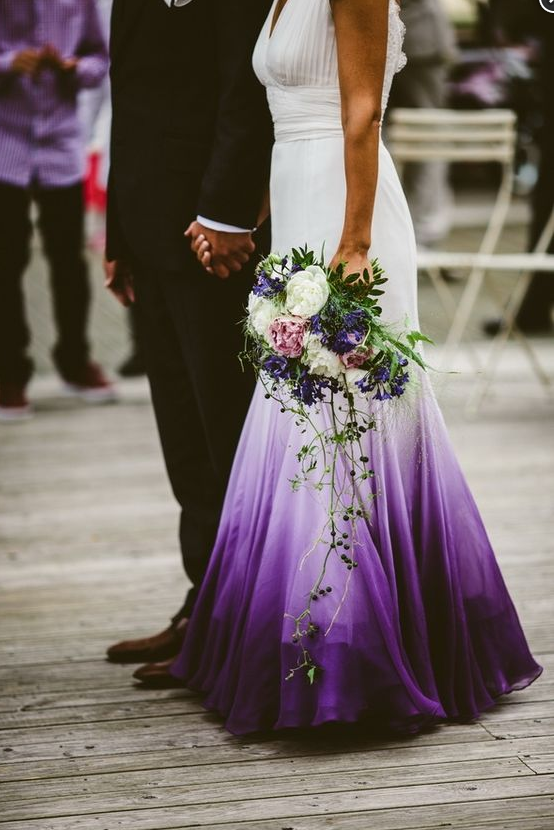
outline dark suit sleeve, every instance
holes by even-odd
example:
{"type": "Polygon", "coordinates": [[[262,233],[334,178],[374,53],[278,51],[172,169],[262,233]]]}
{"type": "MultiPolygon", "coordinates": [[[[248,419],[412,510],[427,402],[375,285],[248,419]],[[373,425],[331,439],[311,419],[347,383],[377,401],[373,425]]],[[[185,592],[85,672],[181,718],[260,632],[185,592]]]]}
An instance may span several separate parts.
{"type": "Polygon", "coordinates": [[[262,194],[268,183],[273,132],[264,89],[255,77],[252,67],[252,55],[254,46],[268,11],[269,3],[264,0],[217,0],[214,5],[214,24],[217,36],[214,58],[219,63],[220,93],[214,142],[210,159],[202,181],[198,210],[199,214],[213,220],[237,226],[253,228],[256,223],[262,194]]]}
{"type": "Polygon", "coordinates": [[[105,256],[108,261],[113,261],[118,259],[125,260],[128,258],[128,248],[124,241],[124,236],[121,227],[116,200],[115,190],[112,171],[110,171],[107,190],[106,223],[106,235],[105,256]]]}
{"type": "MultiPolygon", "coordinates": [[[[127,250],[121,228],[115,191],[114,174],[110,165],[107,188],[106,223],[106,237],[105,254],[108,261],[126,258],[127,250]]],[[[114,0],[112,7],[110,26],[110,56],[113,60],[113,44],[119,42],[122,34],[121,24],[125,0],[114,0]]],[[[112,121],[112,135],[111,139],[113,142],[113,118],[112,121]]],[[[109,156],[113,158],[112,151],[109,156]]]]}

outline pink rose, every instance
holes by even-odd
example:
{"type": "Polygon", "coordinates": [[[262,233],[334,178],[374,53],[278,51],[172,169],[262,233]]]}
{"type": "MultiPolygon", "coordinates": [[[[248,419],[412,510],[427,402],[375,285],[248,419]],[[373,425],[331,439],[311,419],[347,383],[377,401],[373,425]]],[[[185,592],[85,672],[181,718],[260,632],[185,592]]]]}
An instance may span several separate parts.
{"type": "Polygon", "coordinates": [[[275,320],[269,327],[269,340],[276,352],[287,357],[299,357],[303,350],[307,322],[294,317],[284,316],[275,320]]]}
{"type": "Polygon", "coordinates": [[[341,355],[341,360],[346,368],[359,368],[364,362],[370,358],[372,354],[372,350],[364,347],[365,348],[359,348],[341,355]]]}

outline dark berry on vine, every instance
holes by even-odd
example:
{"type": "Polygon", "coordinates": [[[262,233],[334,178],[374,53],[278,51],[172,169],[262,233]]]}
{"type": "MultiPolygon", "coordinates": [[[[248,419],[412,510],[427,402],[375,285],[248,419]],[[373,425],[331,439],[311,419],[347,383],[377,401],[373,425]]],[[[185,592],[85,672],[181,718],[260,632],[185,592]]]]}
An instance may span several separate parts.
{"type": "Polygon", "coordinates": [[[362,456],[361,455],[360,460],[363,463],[367,463],[369,460],[370,459],[366,456],[362,456]]]}
{"type": "Polygon", "coordinates": [[[349,550],[350,546],[347,544],[345,544],[344,547],[345,550],[349,550]]]}
{"type": "Polygon", "coordinates": [[[348,570],[352,570],[353,566],[352,564],[348,564],[347,567],[348,570]]]}
{"type": "Polygon", "coordinates": [[[340,538],[338,541],[337,539],[336,545],[339,546],[343,546],[344,543],[343,542],[340,538]]]}
{"type": "Polygon", "coordinates": [[[348,538],[348,533],[344,532],[342,535],[343,540],[348,538]]]}
{"type": "Polygon", "coordinates": [[[327,586],[326,591],[328,593],[332,592],[332,588],[331,586],[327,586]]]}

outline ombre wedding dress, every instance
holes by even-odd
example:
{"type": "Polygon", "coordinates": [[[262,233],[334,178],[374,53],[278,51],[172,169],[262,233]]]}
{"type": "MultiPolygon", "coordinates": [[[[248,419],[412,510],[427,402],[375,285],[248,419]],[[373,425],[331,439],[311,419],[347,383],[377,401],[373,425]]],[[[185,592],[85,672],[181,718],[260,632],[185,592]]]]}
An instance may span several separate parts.
{"type": "MultiPolygon", "coordinates": [[[[182,650],[171,669],[190,688],[205,693],[204,706],[224,716],[227,728],[234,733],[369,719],[386,728],[413,731],[430,722],[446,719],[471,719],[493,705],[498,696],[531,683],[542,671],[531,655],[478,512],[455,457],[428,380],[421,377],[408,399],[381,404],[380,427],[364,435],[364,451],[376,473],[371,520],[358,520],[358,568],[349,572],[338,555],[330,561],[325,579],[333,588],[312,609],[320,631],[310,642],[310,655],[323,671],[312,685],[301,671],[286,679],[299,655],[290,616],[300,614],[321,567],[322,557],[313,547],[327,521],[326,494],[304,487],[293,493],[290,482],[299,470],[296,454],[303,441],[298,428],[258,384],[244,428],[230,480],[217,540],[182,650]]],[[[276,1],[260,35],[254,55],[255,71],[266,89],[276,128],[271,177],[272,251],[283,253],[304,244],[331,257],[339,245],[345,206],[344,138],[342,133],[335,33],[329,0],[288,0],[271,33],[276,1]]],[[[380,145],[378,182],[372,230],[372,257],[377,255],[389,279],[382,308],[388,321],[402,324],[406,317],[417,327],[416,252],[412,224],[402,189],[386,147],[380,145]]],[[[394,75],[403,65],[402,28],[395,1],[391,0],[383,110],[394,75]]],[[[329,413],[324,404],[315,419],[328,424],[329,413]]]]}

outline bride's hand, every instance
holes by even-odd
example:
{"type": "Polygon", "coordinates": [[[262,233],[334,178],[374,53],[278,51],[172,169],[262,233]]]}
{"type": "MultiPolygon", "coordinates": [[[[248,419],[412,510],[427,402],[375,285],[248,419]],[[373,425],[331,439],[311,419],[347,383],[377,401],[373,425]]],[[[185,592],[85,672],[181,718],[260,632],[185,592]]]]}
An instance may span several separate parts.
{"type": "Polygon", "coordinates": [[[359,252],[350,252],[340,247],[329,265],[335,271],[341,263],[344,264],[343,279],[352,274],[359,274],[359,277],[355,284],[358,284],[367,281],[369,285],[373,280],[373,271],[371,262],[366,254],[359,252]],[[367,272],[368,279],[364,277],[364,272],[367,272]]]}
{"type": "Polygon", "coordinates": [[[194,223],[191,224],[185,233],[185,236],[191,237],[191,248],[200,263],[208,273],[213,274],[212,261],[212,248],[211,244],[203,233],[195,235],[193,233],[194,228],[193,227],[194,223]]]}

